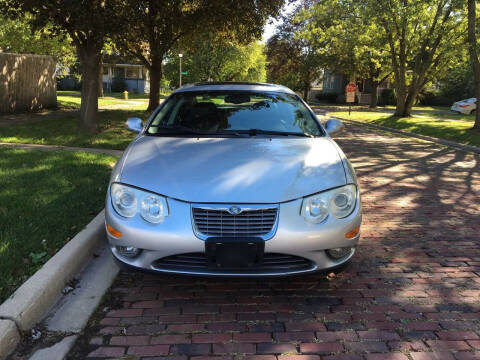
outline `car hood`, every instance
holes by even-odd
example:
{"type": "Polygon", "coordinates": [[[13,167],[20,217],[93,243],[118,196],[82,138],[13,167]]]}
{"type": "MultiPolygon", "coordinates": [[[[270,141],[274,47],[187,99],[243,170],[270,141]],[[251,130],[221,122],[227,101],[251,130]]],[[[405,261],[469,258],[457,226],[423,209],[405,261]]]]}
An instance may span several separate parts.
{"type": "Polygon", "coordinates": [[[340,156],[331,139],[327,137],[317,138],[276,138],[260,137],[238,138],[189,138],[144,136],[138,138],[128,149],[122,165],[119,181],[177,199],[192,202],[241,203],[277,203],[296,199],[317,192],[346,184],[346,177],[340,156]]]}

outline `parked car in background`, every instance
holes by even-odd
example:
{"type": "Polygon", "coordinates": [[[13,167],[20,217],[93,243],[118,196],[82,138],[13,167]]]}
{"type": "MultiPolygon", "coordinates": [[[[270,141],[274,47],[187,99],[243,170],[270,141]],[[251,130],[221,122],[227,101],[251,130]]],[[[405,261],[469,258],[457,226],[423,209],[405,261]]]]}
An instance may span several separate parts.
{"type": "Polygon", "coordinates": [[[353,168],[341,150],[331,137],[343,129],[343,123],[334,119],[328,120],[324,126],[304,101],[291,90],[282,86],[259,83],[200,83],[179,88],[159,106],[144,126],[139,118],[127,119],[127,128],[139,134],[126,150],[113,171],[106,199],[106,229],[113,256],[122,263],[135,268],[167,273],[220,276],[276,276],[309,273],[321,270],[334,270],[347,263],[353,256],[359,239],[362,214],[359,188],[353,168]]]}
{"type": "Polygon", "coordinates": [[[466,114],[471,114],[475,113],[476,109],[476,98],[471,98],[463,100],[456,102],[454,102],[451,108],[451,110],[459,113],[466,114]]]}

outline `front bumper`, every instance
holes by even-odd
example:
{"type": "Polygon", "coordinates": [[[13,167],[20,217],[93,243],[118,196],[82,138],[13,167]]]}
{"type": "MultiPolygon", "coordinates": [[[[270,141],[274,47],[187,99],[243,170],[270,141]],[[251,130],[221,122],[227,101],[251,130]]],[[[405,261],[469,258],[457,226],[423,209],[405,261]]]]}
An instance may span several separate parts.
{"type": "Polygon", "coordinates": [[[110,197],[107,195],[106,208],[106,223],[122,233],[121,238],[116,238],[107,233],[107,237],[111,247],[114,257],[121,262],[131,267],[152,271],[191,275],[220,276],[239,276],[243,277],[258,276],[281,276],[308,273],[336,268],[348,262],[354,254],[361,233],[349,240],[344,235],[361,224],[361,201],[358,193],[356,209],[346,218],[340,219],[330,216],[323,222],[319,224],[307,223],[300,214],[302,199],[293,200],[279,205],[277,229],[273,237],[265,241],[265,254],[274,257],[287,255],[297,259],[304,259],[303,266],[278,269],[260,269],[249,271],[222,271],[198,267],[194,269],[187,267],[183,269],[178,267],[174,268],[163,267],[161,259],[184,254],[193,254],[200,257],[205,251],[205,241],[197,237],[194,233],[191,214],[191,204],[173,199],[168,199],[170,214],[161,224],[151,224],[146,222],[138,215],[130,219],[126,219],[118,215],[112,207],[110,197]],[[141,253],[132,259],[122,256],[116,246],[131,246],[142,249],[141,253]],[[342,259],[333,259],[327,255],[326,249],[349,247],[353,249],[342,259]]]}

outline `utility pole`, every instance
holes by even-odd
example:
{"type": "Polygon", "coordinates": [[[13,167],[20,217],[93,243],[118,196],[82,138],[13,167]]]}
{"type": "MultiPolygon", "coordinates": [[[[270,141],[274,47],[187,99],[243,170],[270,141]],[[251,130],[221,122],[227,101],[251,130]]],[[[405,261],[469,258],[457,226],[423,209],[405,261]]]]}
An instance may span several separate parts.
{"type": "Polygon", "coordinates": [[[179,87],[183,86],[182,85],[182,60],[183,54],[181,53],[178,54],[179,58],[179,87]]]}

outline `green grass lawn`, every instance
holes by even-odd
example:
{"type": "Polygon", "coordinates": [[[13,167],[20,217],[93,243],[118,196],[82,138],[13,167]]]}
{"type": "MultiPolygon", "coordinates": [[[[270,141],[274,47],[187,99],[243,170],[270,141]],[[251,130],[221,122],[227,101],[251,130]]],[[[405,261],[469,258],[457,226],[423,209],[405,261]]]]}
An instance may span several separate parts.
{"type": "MultiPolygon", "coordinates": [[[[149,94],[141,93],[137,93],[129,92],[128,96],[130,100],[143,100],[148,101],[149,97],[149,94]]],[[[120,92],[116,93],[109,93],[105,92],[104,97],[99,99],[113,99],[124,100],[124,94],[120,92]]],[[[61,96],[80,97],[80,91],[57,91],[57,96],[61,96]]]]}
{"type": "Polygon", "coordinates": [[[29,114],[18,115],[36,120],[28,123],[20,123],[7,126],[0,126],[0,142],[43,144],[85,147],[91,147],[123,150],[136,135],[125,129],[125,121],[130,117],[141,117],[144,121],[148,118],[149,114],[145,111],[148,105],[148,99],[146,94],[134,94],[137,99],[125,100],[118,94],[110,94],[104,98],[99,99],[99,113],[98,118],[99,132],[93,136],[79,129],[78,122],[79,113],[74,110],[80,108],[80,92],[58,92],[58,104],[61,111],[51,111],[43,115],[29,114]]]}
{"type": "MultiPolygon", "coordinates": [[[[130,110],[146,110],[148,103],[148,94],[139,94],[129,93],[129,99],[125,100],[122,93],[106,93],[104,97],[98,99],[99,109],[120,108],[127,108],[130,110]]],[[[73,109],[80,108],[81,98],[80,92],[70,91],[57,91],[57,100],[59,108],[73,109]]]]}
{"type": "MultiPolygon", "coordinates": [[[[99,109],[122,108],[124,107],[130,110],[146,110],[147,106],[148,106],[149,94],[142,94],[128,93],[128,100],[124,100],[124,93],[105,93],[104,97],[99,98],[99,109]]],[[[57,100],[59,108],[80,108],[81,96],[80,92],[76,91],[57,91],[57,100]]],[[[160,100],[162,100],[170,94],[165,92],[160,95],[160,100]]]]}
{"type": "MultiPolygon", "coordinates": [[[[451,109],[447,106],[432,106],[414,105],[412,109],[416,111],[433,111],[440,110],[445,111],[451,109]]],[[[317,108],[328,108],[326,109],[336,108],[336,109],[348,111],[349,105],[343,104],[339,104],[333,103],[335,104],[313,104],[310,106],[317,108]]],[[[372,111],[368,105],[352,105],[352,111],[359,110],[372,111]]],[[[381,111],[385,109],[392,110],[396,109],[394,105],[388,105],[384,106],[378,106],[375,111],[381,111]]]]}
{"type": "Polygon", "coordinates": [[[135,136],[135,134],[125,129],[125,121],[130,117],[139,117],[146,121],[148,114],[144,111],[131,111],[126,109],[124,110],[104,110],[99,113],[98,118],[99,132],[93,136],[86,132],[80,130],[78,124],[78,112],[73,111],[71,112],[54,113],[47,115],[42,115],[46,118],[37,122],[7,126],[0,126],[0,142],[42,144],[48,144],[70,146],[102,148],[123,150],[135,136]]]}
{"type": "Polygon", "coordinates": [[[395,117],[387,113],[367,111],[353,111],[349,117],[348,111],[332,112],[328,115],[335,116],[347,119],[380,125],[405,131],[449,140],[469,145],[480,146],[480,133],[471,130],[474,123],[474,115],[469,115],[438,113],[433,113],[428,111],[422,112],[421,110],[408,118],[403,118],[395,117]]]}
{"type": "Polygon", "coordinates": [[[0,275],[0,303],[4,301],[15,289],[37,270],[68,241],[91,221],[104,206],[105,195],[112,166],[117,159],[111,156],[78,152],[50,152],[14,149],[0,146],[0,275]]]}

